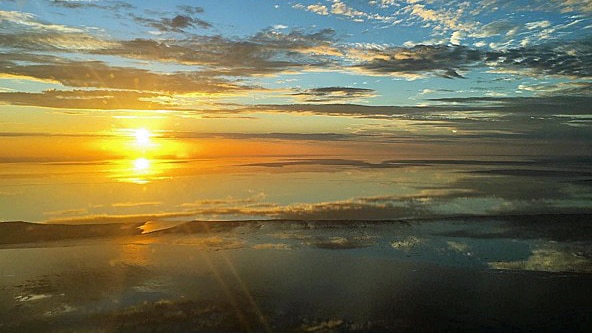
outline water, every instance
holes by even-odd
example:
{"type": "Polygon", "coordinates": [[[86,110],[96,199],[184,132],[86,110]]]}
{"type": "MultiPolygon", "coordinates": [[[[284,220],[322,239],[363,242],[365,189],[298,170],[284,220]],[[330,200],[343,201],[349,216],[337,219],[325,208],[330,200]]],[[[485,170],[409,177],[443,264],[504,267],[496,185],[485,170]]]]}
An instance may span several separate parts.
{"type": "MultiPolygon", "coordinates": [[[[198,228],[195,223],[164,231],[141,235],[69,240],[21,245],[6,245],[0,252],[0,327],[7,332],[61,332],[66,331],[89,332],[308,331],[331,332],[474,329],[485,330],[536,329],[584,331],[592,325],[589,314],[592,307],[588,291],[592,290],[592,249],[589,234],[570,240],[555,238],[543,224],[528,235],[520,233],[520,227],[532,220],[551,219],[552,216],[439,219],[405,222],[278,222],[207,223],[208,229],[198,228]]],[[[573,224],[585,225],[589,216],[569,216],[573,224]]],[[[565,222],[566,216],[557,216],[556,220],[565,222]]]]}

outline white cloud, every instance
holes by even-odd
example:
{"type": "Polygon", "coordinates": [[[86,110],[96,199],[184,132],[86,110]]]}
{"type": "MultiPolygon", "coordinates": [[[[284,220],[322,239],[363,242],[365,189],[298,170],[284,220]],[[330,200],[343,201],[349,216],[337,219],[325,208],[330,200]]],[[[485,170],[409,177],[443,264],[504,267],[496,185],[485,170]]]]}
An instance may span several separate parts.
{"type": "Polygon", "coordinates": [[[334,2],[331,7],[331,12],[332,14],[341,15],[349,17],[352,17],[367,16],[367,14],[361,11],[356,10],[348,6],[344,3],[339,1],[340,0],[334,0],[334,2]]]}
{"type": "Polygon", "coordinates": [[[551,22],[547,20],[542,20],[544,21],[540,21],[530,22],[525,24],[526,29],[530,30],[547,28],[547,27],[551,26],[551,22]]]}
{"type": "Polygon", "coordinates": [[[306,7],[307,10],[311,12],[315,13],[319,15],[327,15],[329,14],[328,9],[325,5],[317,4],[315,5],[310,5],[306,7]]]}
{"type": "Polygon", "coordinates": [[[82,33],[84,30],[76,28],[64,26],[65,25],[49,24],[43,23],[37,20],[36,16],[30,13],[11,11],[0,11],[0,27],[5,28],[5,23],[8,22],[12,26],[17,25],[19,32],[23,32],[23,30],[46,31],[66,33],[82,33]]]}
{"type": "Polygon", "coordinates": [[[457,31],[453,32],[450,38],[450,43],[454,45],[459,45],[461,44],[461,40],[464,38],[465,34],[464,32],[460,31],[457,31]]]}

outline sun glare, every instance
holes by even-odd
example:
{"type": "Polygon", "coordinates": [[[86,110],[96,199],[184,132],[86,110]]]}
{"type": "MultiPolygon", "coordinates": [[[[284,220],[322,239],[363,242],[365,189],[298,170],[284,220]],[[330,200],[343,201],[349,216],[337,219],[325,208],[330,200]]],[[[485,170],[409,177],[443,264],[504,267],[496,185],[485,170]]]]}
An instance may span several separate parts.
{"type": "Polygon", "coordinates": [[[149,144],[151,140],[150,141],[151,134],[147,129],[141,128],[140,129],[136,129],[135,132],[136,143],[141,146],[144,146],[149,144]]]}
{"type": "Polygon", "coordinates": [[[146,171],[150,169],[150,162],[148,159],[144,158],[136,158],[138,159],[134,160],[134,169],[137,171],[146,171]]]}

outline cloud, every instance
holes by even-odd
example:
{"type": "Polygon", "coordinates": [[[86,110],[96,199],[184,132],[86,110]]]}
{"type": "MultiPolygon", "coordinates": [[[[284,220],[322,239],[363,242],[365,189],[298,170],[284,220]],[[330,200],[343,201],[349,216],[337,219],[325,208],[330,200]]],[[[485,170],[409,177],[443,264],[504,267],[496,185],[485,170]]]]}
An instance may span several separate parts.
{"type": "Polygon", "coordinates": [[[534,92],[536,94],[540,96],[581,96],[583,97],[592,95],[592,82],[586,81],[570,81],[566,82],[560,82],[555,84],[551,84],[547,83],[527,85],[528,84],[520,84],[518,87],[519,90],[534,92]]]}
{"type": "Polygon", "coordinates": [[[432,101],[438,101],[446,104],[453,103],[459,106],[463,105],[466,107],[473,106],[482,109],[495,110],[500,112],[530,115],[549,115],[558,114],[560,110],[569,110],[569,114],[575,115],[580,114],[591,114],[588,106],[592,101],[592,97],[586,96],[570,96],[552,95],[554,96],[528,97],[477,97],[455,98],[441,98],[429,99],[432,101]]]}
{"type": "MultiPolygon", "coordinates": [[[[347,54],[355,63],[348,68],[370,75],[386,75],[413,78],[423,77],[427,75],[435,75],[447,78],[459,78],[463,77],[460,72],[476,68],[490,67],[492,72],[506,72],[532,76],[542,76],[553,75],[574,78],[592,78],[592,38],[583,38],[560,43],[554,42],[500,50],[485,51],[458,45],[416,45],[412,47],[365,47],[361,46],[349,49],[347,54]]],[[[460,32],[451,36],[451,42],[460,42],[460,38],[464,35],[460,32]]]]}
{"type": "Polygon", "coordinates": [[[158,206],[162,204],[162,202],[120,202],[116,203],[112,203],[111,205],[112,207],[121,208],[143,207],[148,206],[158,206]]]}
{"type": "Polygon", "coordinates": [[[302,90],[296,93],[290,94],[306,102],[333,102],[345,100],[357,100],[369,98],[375,96],[375,90],[362,88],[340,87],[324,87],[320,88],[317,88],[302,90]]]}
{"type": "MultiPolygon", "coordinates": [[[[335,31],[331,29],[324,29],[314,32],[299,30],[280,32],[275,29],[265,29],[251,36],[240,38],[228,38],[217,35],[203,36],[190,34],[184,39],[158,39],[112,40],[90,33],[84,29],[40,22],[35,15],[26,13],[0,11],[0,22],[3,26],[4,37],[0,39],[0,46],[8,48],[18,48],[24,51],[56,51],[82,53],[89,55],[108,55],[154,61],[171,62],[182,64],[204,66],[203,70],[204,76],[239,76],[262,75],[312,68],[321,68],[326,69],[334,66],[335,58],[343,54],[334,42],[335,31]]],[[[194,8],[189,10],[185,7],[183,13],[160,19],[134,17],[136,21],[162,31],[181,32],[185,29],[197,26],[205,27],[209,25],[188,15],[200,11],[194,8]]]]}
{"type": "Polygon", "coordinates": [[[463,12],[464,11],[460,8],[456,10],[441,8],[436,9],[428,8],[423,4],[417,3],[417,1],[408,1],[409,5],[404,9],[409,15],[417,17],[426,22],[433,22],[439,24],[435,28],[438,30],[465,30],[469,28],[469,25],[460,22],[460,18],[463,12]]]}
{"type": "Polygon", "coordinates": [[[0,34],[0,47],[19,49],[30,51],[49,51],[90,52],[110,48],[116,46],[116,43],[104,40],[83,32],[60,33],[56,32],[29,32],[23,31],[9,34],[0,34]]]}
{"type": "Polygon", "coordinates": [[[315,13],[322,16],[333,15],[355,22],[377,22],[383,24],[394,25],[403,21],[395,15],[382,15],[378,13],[373,13],[367,12],[354,8],[339,0],[333,0],[331,6],[328,7],[319,3],[307,6],[299,3],[292,6],[294,8],[315,13]]]}
{"type": "Polygon", "coordinates": [[[332,5],[331,6],[331,12],[332,14],[341,15],[352,18],[364,16],[367,14],[361,11],[357,10],[356,10],[351,7],[348,6],[344,3],[338,0],[334,0],[332,5]]]}
{"type": "Polygon", "coordinates": [[[338,0],[333,0],[330,7],[320,4],[313,4],[307,6],[299,3],[294,5],[293,4],[293,8],[304,10],[315,13],[319,15],[326,16],[330,13],[334,15],[343,16],[358,22],[362,22],[365,20],[362,18],[367,18],[371,16],[367,13],[357,10],[338,0]]]}
{"type": "Polygon", "coordinates": [[[494,68],[498,68],[502,70],[514,71],[518,74],[536,76],[553,75],[577,78],[588,78],[592,77],[592,38],[588,38],[590,37],[561,43],[555,42],[529,46],[501,51],[493,51],[488,53],[485,62],[494,68]]]}
{"type": "Polygon", "coordinates": [[[21,49],[25,50],[48,51],[87,51],[110,47],[113,43],[93,35],[89,32],[90,28],[81,28],[49,23],[41,21],[38,17],[30,13],[10,11],[0,11],[0,47],[21,49]]]}
{"type": "Polygon", "coordinates": [[[44,215],[49,216],[70,216],[75,215],[73,216],[78,216],[82,214],[87,214],[88,210],[86,208],[83,208],[79,209],[70,209],[54,211],[45,212],[44,215]]]}
{"type": "Polygon", "coordinates": [[[0,10],[0,27],[2,31],[12,33],[20,31],[27,31],[65,33],[80,33],[85,31],[80,28],[76,28],[63,25],[47,23],[39,20],[36,15],[30,13],[14,11],[6,11],[0,10]]]}
{"type": "Polygon", "coordinates": [[[192,212],[167,212],[165,213],[143,214],[125,214],[117,215],[109,214],[87,215],[76,216],[60,218],[52,218],[45,222],[52,224],[107,224],[122,223],[133,224],[144,223],[153,220],[164,220],[174,218],[179,218],[183,217],[190,218],[196,215],[192,212]]]}
{"type": "Polygon", "coordinates": [[[450,43],[454,45],[460,45],[462,40],[465,37],[465,33],[461,31],[457,31],[453,32],[450,38],[450,43]]]}
{"type": "Polygon", "coordinates": [[[576,246],[569,246],[563,249],[556,246],[551,246],[547,248],[543,247],[533,250],[531,255],[528,259],[520,261],[494,262],[490,262],[489,266],[494,269],[505,270],[521,270],[534,271],[557,272],[569,272],[588,273],[592,272],[592,260],[589,256],[578,254],[580,248],[576,246]]]}
{"type": "Polygon", "coordinates": [[[49,219],[46,223],[59,224],[86,224],[109,223],[144,223],[150,221],[169,222],[178,224],[179,218],[197,219],[201,218],[212,219],[261,219],[320,220],[386,220],[422,216],[429,212],[426,206],[413,201],[387,202],[366,202],[356,199],[342,201],[311,203],[298,203],[287,205],[280,205],[271,203],[265,204],[225,206],[211,206],[191,207],[187,210],[178,212],[168,212],[141,214],[107,214],[72,216],[49,219]]]}
{"type": "Polygon", "coordinates": [[[488,23],[483,25],[471,32],[469,36],[477,38],[487,38],[499,35],[506,35],[516,31],[518,26],[517,24],[504,19],[488,23]]]}
{"type": "Polygon", "coordinates": [[[185,5],[180,5],[182,6],[178,6],[177,8],[188,14],[193,15],[204,13],[204,7],[185,5]]]}
{"type": "Polygon", "coordinates": [[[306,6],[301,4],[296,4],[292,7],[299,9],[303,9],[312,12],[316,14],[325,16],[329,14],[329,10],[328,9],[325,5],[319,4],[314,4],[306,6]]]}
{"type": "MultiPolygon", "coordinates": [[[[567,12],[565,13],[574,12],[592,13],[592,0],[552,0],[552,4],[560,8],[561,12],[567,12]]],[[[541,1],[544,3],[545,1],[541,1]]]]}
{"type": "Polygon", "coordinates": [[[138,39],[127,41],[120,41],[117,46],[97,52],[101,54],[115,55],[145,60],[173,62],[184,64],[205,66],[201,73],[212,76],[241,76],[264,75],[313,68],[330,68],[335,62],[332,58],[341,55],[340,50],[334,46],[334,29],[325,29],[310,33],[299,30],[294,30],[287,32],[281,32],[274,29],[266,29],[252,36],[242,39],[230,39],[220,36],[194,36],[182,41],[158,41],[146,39],[138,39]]]}
{"type": "Polygon", "coordinates": [[[98,90],[76,90],[70,91],[48,90],[41,93],[11,92],[0,92],[0,103],[14,105],[33,106],[66,109],[82,109],[111,110],[120,109],[153,110],[166,108],[170,106],[156,102],[147,100],[161,96],[157,94],[136,92],[132,91],[98,90]]]}
{"type": "MultiPolygon", "coordinates": [[[[242,112],[287,112],[308,113],[325,115],[342,116],[379,117],[379,118],[405,116],[412,117],[435,111],[439,112],[443,111],[444,106],[381,106],[350,104],[283,104],[265,105],[261,104],[246,107],[242,109],[242,112]]],[[[468,110],[467,106],[455,105],[453,106],[447,106],[445,110],[452,111],[459,111],[468,110]]]]}
{"type": "MultiPolygon", "coordinates": [[[[177,139],[188,138],[211,138],[234,139],[243,140],[241,139],[282,140],[305,141],[341,141],[355,138],[357,135],[334,133],[253,133],[214,133],[178,132],[171,132],[173,133],[166,134],[162,137],[177,138],[177,139]]],[[[2,136],[3,132],[0,132],[0,136],[2,136]]]]}
{"type": "Polygon", "coordinates": [[[402,48],[372,49],[367,51],[363,60],[360,64],[354,65],[350,68],[358,70],[371,75],[383,75],[400,76],[404,77],[409,74],[421,76],[428,74],[432,74],[446,78],[463,78],[459,72],[468,68],[479,64],[483,57],[481,52],[462,46],[430,45],[417,45],[410,48],[402,48]]]}
{"type": "Polygon", "coordinates": [[[547,20],[541,20],[543,21],[539,21],[529,22],[525,24],[525,28],[528,30],[541,29],[551,26],[551,22],[547,20]]]}
{"type": "Polygon", "coordinates": [[[156,19],[141,17],[134,17],[134,21],[139,23],[156,29],[161,32],[178,32],[180,33],[185,32],[185,29],[199,27],[205,29],[210,28],[211,24],[203,20],[186,15],[179,14],[171,18],[164,18],[156,19]]]}
{"type": "Polygon", "coordinates": [[[100,1],[78,0],[51,0],[50,3],[55,6],[60,7],[72,9],[77,9],[94,8],[112,11],[117,11],[123,9],[134,9],[135,7],[127,2],[123,1],[100,1]]]}
{"type": "Polygon", "coordinates": [[[159,73],[137,68],[125,67],[113,67],[99,61],[74,61],[63,58],[49,57],[29,57],[37,62],[20,65],[21,55],[17,54],[0,54],[0,75],[5,74],[13,76],[58,82],[67,87],[86,88],[101,88],[139,90],[149,92],[188,93],[192,92],[215,93],[230,92],[249,88],[240,86],[227,80],[202,75],[198,72],[189,72],[159,73]]]}

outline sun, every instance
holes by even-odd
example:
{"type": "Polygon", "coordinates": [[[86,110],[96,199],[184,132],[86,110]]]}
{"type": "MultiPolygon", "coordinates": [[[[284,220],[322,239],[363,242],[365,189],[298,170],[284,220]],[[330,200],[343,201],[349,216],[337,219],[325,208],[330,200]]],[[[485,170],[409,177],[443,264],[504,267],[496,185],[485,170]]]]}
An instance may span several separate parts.
{"type": "Polygon", "coordinates": [[[139,128],[141,129],[136,129],[134,132],[136,140],[136,143],[140,146],[144,146],[150,144],[151,140],[150,141],[151,134],[148,130],[144,128],[139,128]]]}

